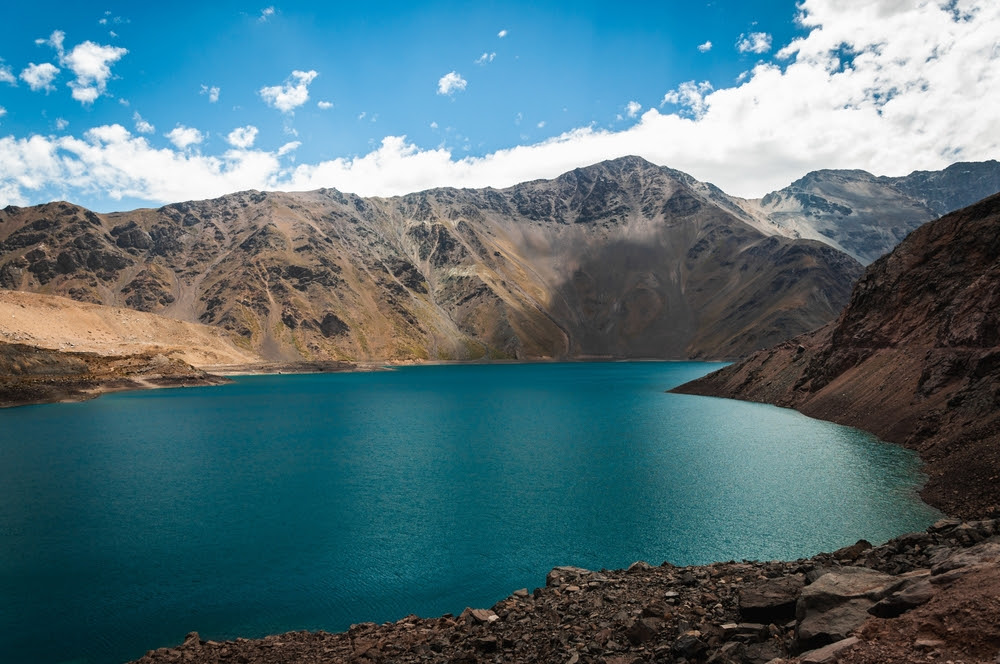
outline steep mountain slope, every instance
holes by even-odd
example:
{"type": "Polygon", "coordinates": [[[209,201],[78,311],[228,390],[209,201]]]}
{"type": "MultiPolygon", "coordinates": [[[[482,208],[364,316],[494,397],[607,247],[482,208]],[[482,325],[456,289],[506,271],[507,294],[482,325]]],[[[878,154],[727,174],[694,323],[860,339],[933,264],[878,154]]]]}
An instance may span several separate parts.
{"type": "Polygon", "coordinates": [[[863,263],[868,264],[891,250],[910,232],[925,222],[975,202],[1000,191],[1000,162],[992,161],[975,163],[957,163],[939,172],[917,171],[903,177],[877,177],[862,170],[824,170],[812,172],[783,189],[754,200],[737,200],[740,207],[761,225],[762,230],[786,236],[817,239],[848,253],[863,263]]]}
{"type": "Polygon", "coordinates": [[[861,265],[825,244],[766,235],[723,193],[684,174],[630,157],[575,170],[551,181],[530,182],[503,190],[434,190],[393,198],[363,198],[331,190],[295,193],[242,192],[210,201],[180,203],[153,210],[98,215],[67,203],[0,210],[0,287],[69,296],[76,300],[121,306],[222,327],[242,337],[246,345],[272,360],[325,359],[431,359],[585,357],[734,357],[804,331],[831,319],[844,303],[861,265]]]}
{"type": "Polygon", "coordinates": [[[809,415],[867,429],[888,440],[917,449],[928,464],[929,481],[922,494],[928,501],[957,516],[977,516],[1000,511],[1000,194],[923,226],[911,234],[895,251],[870,266],[853,291],[850,303],[836,322],[681,387],[676,391],[768,402],[797,409],[809,415]]]}

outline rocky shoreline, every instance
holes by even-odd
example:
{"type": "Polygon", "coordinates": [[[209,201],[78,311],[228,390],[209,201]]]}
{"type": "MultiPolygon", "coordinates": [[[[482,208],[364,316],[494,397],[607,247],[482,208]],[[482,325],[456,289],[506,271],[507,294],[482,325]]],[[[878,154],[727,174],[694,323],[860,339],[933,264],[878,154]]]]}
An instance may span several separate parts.
{"type": "Polygon", "coordinates": [[[946,518],[923,532],[904,535],[875,548],[863,541],[836,551],[794,561],[725,562],[689,567],[635,563],[626,570],[596,571],[560,566],[548,573],[544,587],[520,590],[490,607],[434,618],[407,617],[386,624],[360,623],[342,633],[294,632],[262,638],[215,642],[190,633],[180,646],[150,651],[135,664],[160,664],[177,662],[263,664],[294,662],[408,663],[427,662],[478,664],[501,662],[558,662],[562,664],[636,664],[648,662],[703,662],[721,664],[761,664],[783,660],[811,663],[841,661],[847,663],[958,661],[994,661],[1000,649],[1000,519],[965,522],[946,518]]]}
{"type": "Polygon", "coordinates": [[[21,344],[0,343],[0,408],[37,404],[88,400],[109,392],[152,388],[215,385],[230,382],[227,378],[210,374],[175,358],[158,353],[144,353],[108,356],[95,353],[59,351],[21,344]]]}

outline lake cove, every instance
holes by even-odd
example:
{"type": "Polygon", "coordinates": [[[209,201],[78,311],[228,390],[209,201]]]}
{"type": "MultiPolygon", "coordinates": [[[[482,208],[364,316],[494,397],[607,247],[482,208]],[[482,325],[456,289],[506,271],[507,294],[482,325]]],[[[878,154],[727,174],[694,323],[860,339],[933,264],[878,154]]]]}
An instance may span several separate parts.
{"type": "Polygon", "coordinates": [[[572,565],[593,569],[624,567],[637,560],[685,565],[732,559],[789,559],[838,548],[863,538],[877,543],[904,532],[923,529],[940,515],[917,498],[919,459],[864,433],[765,405],[664,393],[668,389],[715,369],[717,364],[648,362],[429,366],[370,373],[245,377],[228,386],[114,394],[84,403],[24,407],[0,412],[0,594],[0,649],[8,662],[118,662],[138,657],[151,648],[178,643],[192,629],[208,640],[259,636],[296,629],[344,630],[352,623],[461,612],[465,606],[489,606],[519,588],[541,586],[553,566],[572,565]]]}

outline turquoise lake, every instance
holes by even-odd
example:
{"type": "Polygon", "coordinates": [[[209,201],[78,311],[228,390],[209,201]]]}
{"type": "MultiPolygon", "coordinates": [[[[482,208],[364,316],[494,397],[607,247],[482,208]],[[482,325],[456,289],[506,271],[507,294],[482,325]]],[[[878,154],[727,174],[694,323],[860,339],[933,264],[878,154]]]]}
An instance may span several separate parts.
{"type": "Polygon", "coordinates": [[[370,373],[244,377],[227,386],[120,393],[85,402],[0,410],[0,660],[9,664],[102,664],[138,658],[151,648],[179,644],[189,630],[215,640],[301,629],[339,631],[356,622],[396,620],[411,613],[427,616],[489,606],[518,588],[544,585],[545,573],[556,564],[615,569],[639,560],[687,565],[721,560],[798,558],[865,539],[876,542],[926,527],[940,515],[915,496],[921,479],[915,455],[860,432],[769,406],[664,392],[722,365],[648,362],[429,366],[370,373]]]}

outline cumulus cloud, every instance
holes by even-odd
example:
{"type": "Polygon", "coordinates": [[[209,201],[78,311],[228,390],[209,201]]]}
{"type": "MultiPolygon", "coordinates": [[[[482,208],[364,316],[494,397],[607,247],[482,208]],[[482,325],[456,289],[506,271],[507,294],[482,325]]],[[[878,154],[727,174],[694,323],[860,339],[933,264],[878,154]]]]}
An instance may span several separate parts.
{"type": "Polygon", "coordinates": [[[485,52],[473,62],[476,64],[483,65],[492,62],[496,56],[495,52],[485,52]]]}
{"type": "Polygon", "coordinates": [[[55,122],[55,126],[57,130],[61,131],[65,129],[69,126],[69,122],[63,118],[57,118],[55,122]]]}
{"type": "Polygon", "coordinates": [[[261,88],[258,93],[268,105],[284,113],[290,113],[307,102],[309,98],[308,89],[309,84],[319,75],[315,70],[305,71],[295,70],[283,84],[261,88]]]}
{"type": "Polygon", "coordinates": [[[276,11],[274,6],[269,6],[261,10],[258,18],[258,22],[266,22],[272,17],[273,17],[276,11]]]}
{"type": "Polygon", "coordinates": [[[165,135],[175,146],[182,150],[192,145],[198,144],[203,141],[204,135],[198,129],[179,125],[165,135]]]}
{"type": "Polygon", "coordinates": [[[321,110],[327,110],[331,109],[335,105],[331,102],[323,100],[317,102],[317,107],[321,110]]]}
{"type": "Polygon", "coordinates": [[[227,142],[233,147],[241,149],[249,149],[254,143],[258,134],[258,128],[248,124],[247,126],[235,128],[227,135],[227,142]]]}
{"type": "Polygon", "coordinates": [[[498,32],[497,37],[500,38],[505,38],[508,34],[508,30],[504,29],[502,29],[498,32]]]}
{"type": "Polygon", "coordinates": [[[1,106],[0,107],[0,117],[2,117],[7,114],[7,112],[5,108],[1,106]]]}
{"type": "Polygon", "coordinates": [[[51,85],[60,70],[50,63],[42,63],[40,64],[30,63],[21,73],[19,77],[28,84],[31,90],[36,91],[42,90],[51,91],[55,88],[51,85]]]}
{"type": "Polygon", "coordinates": [[[70,52],[65,52],[63,48],[64,37],[60,31],[56,31],[45,43],[52,45],[60,54],[60,63],[75,73],[76,79],[68,83],[74,99],[84,104],[91,104],[101,95],[105,93],[108,80],[111,78],[111,66],[129,52],[120,47],[102,45],[89,41],[76,45],[70,52]]]}
{"type": "Polygon", "coordinates": [[[752,32],[748,35],[741,35],[736,45],[738,51],[742,53],[749,53],[762,54],[767,52],[771,49],[772,43],[772,35],[762,32],[752,32]]]}
{"type": "Polygon", "coordinates": [[[635,118],[642,109],[642,105],[635,101],[630,101],[626,106],[626,113],[629,118],[635,118]]]}
{"type": "Polygon", "coordinates": [[[902,175],[917,169],[940,169],[956,161],[1000,158],[995,108],[1000,107],[1000,4],[992,0],[962,0],[955,6],[943,2],[905,3],[894,0],[800,0],[798,19],[804,35],[782,47],[778,63],[756,65],[742,82],[723,88],[693,81],[665,94],[668,106],[641,111],[638,120],[620,132],[585,126],[530,145],[520,145],[479,156],[458,156],[462,151],[418,146],[404,136],[388,136],[366,155],[286,166],[277,151],[233,150],[214,156],[181,149],[159,148],[115,125],[75,137],[33,136],[0,138],[0,205],[47,201],[56,190],[63,199],[98,193],[104,199],[126,196],[160,202],[212,197],[242,189],[308,190],[327,186],[364,195],[395,195],[438,186],[501,187],[536,178],[549,178],[579,166],[633,153],[713,183],[735,196],[762,196],[817,168],[861,168],[882,175],[902,175]]]}
{"type": "Polygon", "coordinates": [[[451,71],[440,78],[438,82],[437,94],[442,95],[451,95],[458,91],[466,90],[467,82],[462,76],[455,71],[451,71]]]}
{"type": "Polygon", "coordinates": [[[6,83],[12,85],[16,85],[16,79],[10,67],[6,65],[4,65],[2,60],[0,60],[0,83],[6,83]]]}
{"type": "Polygon", "coordinates": [[[705,53],[711,50],[713,45],[711,41],[708,40],[703,43],[697,46],[697,48],[701,53],[705,53]]]}
{"type": "Polygon", "coordinates": [[[147,121],[136,111],[133,115],[133,120],[135,124],[135,128],[137,132],[145,134],[155,133],[155,127],[147,121]]]}
{"type": "Polygon", "coordinates": [[[203,95],[207,95],[210,103],[215,103],[219,100],[220,92],[220,88],[217,86],[209,86],[202,84],[199,94],[203,95]]]}

